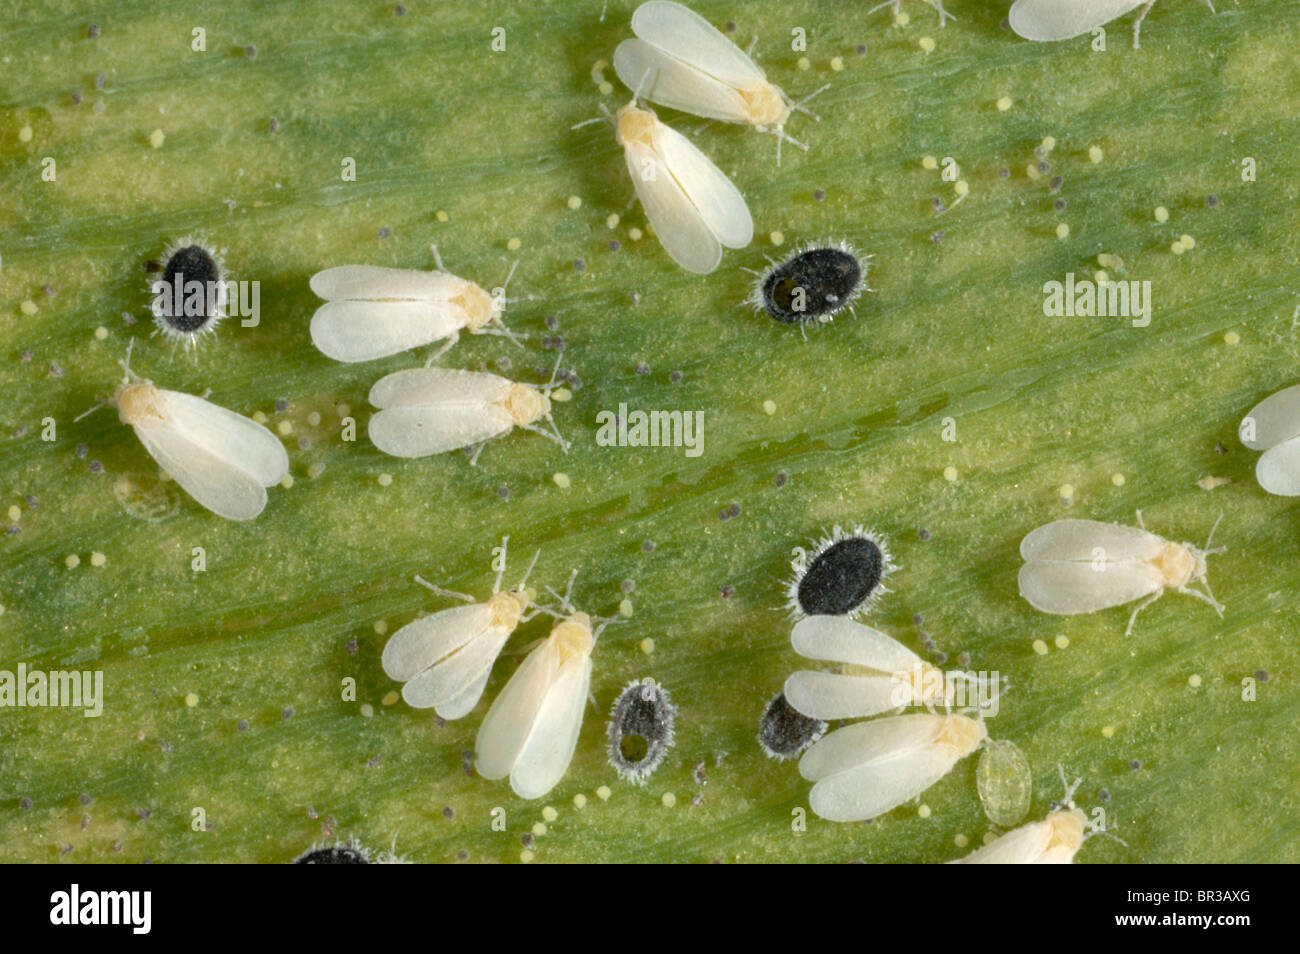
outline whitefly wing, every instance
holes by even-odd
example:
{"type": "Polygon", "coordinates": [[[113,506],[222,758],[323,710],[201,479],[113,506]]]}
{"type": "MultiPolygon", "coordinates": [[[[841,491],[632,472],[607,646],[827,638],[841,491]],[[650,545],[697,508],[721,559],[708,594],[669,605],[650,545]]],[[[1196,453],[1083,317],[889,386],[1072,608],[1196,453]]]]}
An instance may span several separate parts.
{"type": "Polygon", "coordinates": [[[464,279],[443,271],[427,271],[363,265],[346,265],[326,269],[313,275],[309,286],[317,296],[329,301],[346,300],[387,301],[446,301],[458,295],[467,283],[464,279]]]}
{"type": "Polygon", "coordinates": [[[629,39],[621,42],[614,52],[613,66],[621,81],[638,95],[658,104],[703,117],[737,123],[748,123],[748,110],[745,100],[734,87],[640,39],[629,39]]]}
{"type": "Polygon", "coordinates": [[[859,723],[838,729],[825,736],[805,752],[799,763],[800,774],[807,780],[814,781],[863,765],[891,759],[903,753],[926,747],[932,743],[943,726],[943,717],[926,713],[918,713],[859,723]]]}
{"type": "Polygon", "coordinates": [[[1026,824],[1004,834],[991,844],[984,846],[953,862],[957,864],[1028,864],[1037,862],[1044,854],[1052,838],[1052,825],[1045,820],[1026,824]]]}
{"type": "Polygon", "coordinates": [[[489,630],[492,622],[492,612],[488,603],[475,603],[449,608],[415,620],[398,629],[387,641],[381,657],[382,668],[387,676],[395,681],[406,682],[489,630]]]}
{"type": "Polygon", "coordinates": [[[1009,11],[1009,25],[1018,36],[1035,41],[1055,41],[1069,39],[1086,33],[1141,6],[1147,0],[1016,0],[1009,11]]]}
{"type": "Polygon", "coordinates": [[[552,640],[547,640],[527,656],[492,703],[480,727],[476,742],[476,769],[481,776],[490,779],[500,779],[510,774],[527,741],[560,667],[558,654],[552,640]]]}
{"type": "Polygon", "coordinates": [[[1037,528],[1025,537],[1021,545],[1021,555],[1026,561],[1019,573],[1020,593],[1031,605],[1043,612],[1065,615],[1090,612],[1125,604],[1154,592],[1162,587],[1163,579],[1160,570],[1150,562],[1167,543],[1162,538],[1139,528],[1088,520],[1062,520],[1037,528]]]}
{"type": "Polygon", "coordinates": [[[371,388],[370,402],[383,410],[370,418],[369,435],[377,448],[394,456],[417,457],[440,453],[476,444],[508,432],[515,425],[504,404],[512,385],[510,381],[492,374],[431,368],[401,370],[382,379],[371,388]]]}
{"type": "Polygon", "coordinates": [[[378,301],[342,300],[327,302],[314,313],[310,326],[313,344],[329,358],[350,363],[377,359],[446,338],[464,328],[466,323],[464,310],[457,304],[443,300],[407,301],[378,301]]]}
{"type": "Polygon", "coordinates": [[[577,745],[589,690],[592,662],[589,653],[568,659],[560,665],[549,688],[528,736],[510,773],[511,787],[521,798],[541,798],[559,782],[567,770],[577,745]]]}
{"type": "Polygon", "coordinates": [[[807,658],[854,664],[889,674],[909,670],[923,661],[916,654],[886,634],[842,616],[819,615],[806,617],[794,626],[791,636],[792,646],[797,653],[807,658]]]}
{"type": "Polygon", "coordinates": [[[270,486],[282,480],[289,468],[288,456],[281,441],[269,430],[251,419],[196,396],[181,392],[158,389],[156,393],[156,405],[164,416],[193,443],[248,474],[265,486],[270,486]]]}
{"type": "Polygon", "coordinates": [[[632,141],[625,145],[625,156],[638,198],[664,250],[677,264],[691,272],[701,274],[713,271],[721,261],[722,247],[720,241],[666,164],[662,155],[651,146],[639,141],[632,141]]]}
{"type": "Polygon", "coordinates": [[[457,719],[469,713],[477,704],[485,687],[492,668],[511,632],[502,626],[495,626],[482,631],[474,638],[404,684],[402,694],[407,703],[416,708],[436,708],[437,714],[446,719],[457,719]]]}
{"type": "Polygon", "coordinates": [[[1249,411],[1241,425],[1240,434],[1243,444],[1254,450],[1264,451],[1300,435],[1300,384],[1278,392],[1266,398],[1249,411]]]}
{"type": "Polygon", "coordinates": [[[1269,493],[1285,496],[1300,496],[1300,437],[1271,446],[1258,460],[1256,466],[1256,476],[1261,487],[1269,493]]]}
{"type": "Polygon", "coordinates": [[[382,378],[373,385],[369,393],[369,402],[377,408],[385,409],[403,406],[446,405],[478,406],[503,402],[508,397],[512,382],[492,373],[436,368],[413,368],[392,373],[382,378]]]}
{"type": "Polygon", "coordinates": [[[952,769],[956,759],[947,748],[933,744],[944,717],[925,714],[895,717],[856,724],[837,730],[816,743],[801,759],[800,770],[805,778],[816,779],[809,796],[809,805],[818,816],[833,821],[857,821],[876,817],[919,795],[942,778],[952,769]]]}
{"type": "Polygon", "coordinates": [[[749,57],[702,16],[683,5],[665,0],[651,0],[640,5],[631,17],[631,27],[636,36],[651,46],[733,87],[745,88],[765,80],[764,73],[749,57]]]}
{"type": "MultiPolygon", "coordinates": [[[[807,670],[793,672],[786,680],[783,690],[788,703],[800,713],[816,719],[829,720],[868,717],[899,707],[894,695],[900,689],[891,676],[854,676],[807,670]]],[[[907,692],[905,702],[911,702],[911,693],[907,692]]]]}
{"type": "Polygon", "coordinates": [[[657,123],[654,132],[655,145],[675,179],[708,228],[725,247],[736,249],[746,247],[753,238],[753,222],[743,196],[727,176],[697,147],[686,137],[662,123],[657,123]]]}
{"type": "Polygon", "coordinates": [[[132,422],[136,435],[157,463],[200,504],[220,516],[234,520],[254,519],[264,509],[267,499],[265,487],[280,481],[288,469],[288,456],[279,440],[258,423],[198,397],[178,392],[154,389],[154,408],[157,412],[132,422]]]}

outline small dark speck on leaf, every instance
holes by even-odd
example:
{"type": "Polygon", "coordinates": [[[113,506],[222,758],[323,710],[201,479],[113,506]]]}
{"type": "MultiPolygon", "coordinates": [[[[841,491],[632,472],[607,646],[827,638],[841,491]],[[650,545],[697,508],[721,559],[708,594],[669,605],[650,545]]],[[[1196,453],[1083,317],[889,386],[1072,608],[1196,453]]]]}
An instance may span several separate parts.
{"type": "Polygon", "coordinates": [[[1142,766],[1141,761],[1137,759],[1130,760],[1129,766],[1130,770],[1135,771],[1140,770],[1142,766]]]}
{"type": "Polygon", "coordinates": [[[256,45],[250,44],[244,47],[244,53],[247,58],[251,59],[257,57],[257,50],[256,45]]]}
{"type": "Polygon", "coordinates": [[[78,444],[74,451],[75,455],[79,458],[85,458],[88,454],[88,446],[84,444],[78,444]]]}
{"type": "Polygon", "coordinates": [[[1009,168],[1005,167],[1000,167],[998,174],[1000,178],[1005,179],[1010,178],[1010,172],[1009,168]]]}
{"type": "Polygon", "coordinates": [[[280,121],[275,117],[273,116],[269,118],[268,127],[269,132],[276,133],[280,130],[280,121]]]}
{"type": "Polygon", "coordinates": [[[586,267],[586,261],[580,258],[573,261],[573,270],[580,273],[585,271],[586,267]]]}
{"type": "Polygon", "coordinates": [[[1219,201],[1218,196],[1211,194],[1206,197],[1205,202],[1206,206],[1210,208],[1218,207],[1219,201]]]}
{"type": "Polygon", "coordinates": [[[733,21],[726,21],[725,28],[726,32],[733,33],[738,29],[737,24],[733,21]]]}
{"type": "Polygon", "coordinates": [[[1255,671],[1254,676],[1258,682],[1267,682],[1270,678],[1269,672],[1263,669],[1255,671]]]}
{"type": "Polygon", "coordinates": [[[279,398],[275,402],[274,406],[276,411],[282,413],[288,410],[289,406],[289,401],[283,398],[279,398]]]}
{"type": "Polygon", "coordinates": [[[1103,788],[1098,791],[1098,801],[1105,803],[1111,801],[1111,794],[1108,789],[1103,788]]]}
{"type": "Polygon", "coordinates": [[[105,74],[100,73],[95,76],[94,84],[97,89],[101,89],[104,87],[106,80],[105,74]]]}
{"type": "Polygon", "coordinates": [[[1053,206],[1056,212],[1063,211],[1066,207],[1067,203],[1065,199],[1059,197],[1054,200],[1053,206]]]}
{"type": "Polygon", "coordinates": [[[356,655],[358,648],[358,640],[354,637],[349,640],[345,646],[345,649],[349,655],[356,655]]]}
{"type": "Polygon", "coordinates": [[[82,94],[80,90],[73,90],[71,93],[72,102],[76,105],[79,105],[82,101],[82,94]]]}
{"type": "Polygon", "coordinates": [[[639,375],[645,375],[650,373],[650,367],[645,361],[639,361],[635,367],[634,372],[639,375]]]}
{"type": "Polygon", "coordinates": [[[510,495],[509,487],[505,485],[502,485],[498,487],[496,492],[498,497],[503,500],[508,499],[510,495]]]}
{"type": "Polygon", "coordinates": [[[645,540],[642,544],[641,548],[644,553],[649,553],[655,551],[656,545],[652,540],[645,540]]]}
{"type": "Polygon", "coordinates": [[[932,232],[930,237],[933,243],[937,245],[941,244],[945,233],[941,230],[937,230],[932,232]]]}
{"type": "Polygon", "coordinates": [[[95,24],[91,24],[87,30],[87,37],[91,39],[98,38],[101,34],[101,28],[95,24]]]}
{"type": "Polygon", "coordinates": [[[866,44],[858,44],[855,49],[855,52],[860,56],[866,55],[867,49],[866,44]]]}
{"type": "Polygon", "coordinates": [[[826,194],[825,190],[819,188],[814,190],[813,195],[814,200],[820,202],[826,198],[826,194]]]}
{"type": "Polygon", "coordinates": [[[554,315],[548,315],[545,319],[545,324],[548,329],[553,331],[557,329],[559,323],[558,318],[554,315]]]}
{"type": "Polygon", "coordinates": [[[378,228],[377,235],[380,240],[385,240],[391,238],[393,231],[391,227],[386,226],[378,228]]]}
{"type": "Polygon", "coordinates": [[[669,373],[669,379],[670,383],[680,383],[683,379],[683,373],[679,370],[675,370],[669,373]]]}
{"type": "Polygon", "coordinates": [[[152,810],[146,807],[137,810],[138,817],[142,820],[146,820],[150,818],[152,814],[152,810]]]}
{"type": "Polygon", "coordinates": [[[236,725],[237,731],[242,732],[248,731],[249,727],[249,723],[245,719],[240,719],[236,725]]]}
{"type": "Polygon", "coordinates": [[[727,599],[734,595],[734,587],[730,585],[724,585],[719,592],[719,596],[723,599],[727,599]]]}
{"type": "Polygon", "coordinates": [[[287,707],[283,709],[281,714],[282,720],[287,721],[292,719],[294,715],[294,709],[291,707],[287,707]]]}
{"type": "Polygon", "coordinates": [[[929,539],[931,535],[927,528],[920,528],[917,532],[918,540],[925,541],[929,539]]]}
{"type": "Polygon", "coordinates": [[[1050,188],[1054,191],[1059,190],[1063,184],[1063,177],[1058,175],[1052,178],[1049,183],[1050,188]]]}
{"type": "Polygon", "coordinates": [[[97,460],[92,460],[88,465],[89,472],[97,474],[103,472],[103,466],[101,462],[97,460]]]}
{"type": "Polygon", "coordinates": [[[621,244],[618,240],[614,239],[609,241],[608,246],[609,251],[614,252],[618,252],[621,248],[621,244]]]}
{"type": "Polygon", "coordinates": [[[780,471],[775,475],[774,483],[777,488],[785,486],[789,480],[789,476],[785,471],[780,471]]]}
{"type": "Polygon", "coordinates": [[[32,800],[24,796],[19,802],[20,809],[25,811],[30,810],[33,806],[32,800]]]}

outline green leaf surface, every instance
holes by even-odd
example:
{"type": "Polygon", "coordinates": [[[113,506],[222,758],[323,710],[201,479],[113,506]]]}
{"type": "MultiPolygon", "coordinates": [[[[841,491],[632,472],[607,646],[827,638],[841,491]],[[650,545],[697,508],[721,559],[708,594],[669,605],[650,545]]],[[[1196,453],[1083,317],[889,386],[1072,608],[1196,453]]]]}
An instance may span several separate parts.
{"type": "Polygon", "coordinates": [[[1011,686],[988,730],[1022,748],[1034,772],[1033,821],[1061,794],[1056,765],[1085,780],[1075,798],[1124,840],[1090,839],[1079,862],[1300,862],[1295,505],[1260,490],[1236,425],[1255,402],[1296,381],[1300,292],[1296,169],[1300,160],[1300,25],[1290,2],[1157,3],[1132,50],[1128,17],[1109,25],[1108,45],[1027,43],[999,26],[1008,4],[956,0],[947,27],[925,3],[905,2],[906,27],[861,3],[696,2],[693,7],[744,45],[793,100],[831,83],[788,127],[808,153],[746,128],[657,111],[710,155],[748,198],[757,239],[705,277],[677,269],[649,233],[609,125],[571,126],[628,101],[611,68],[592,71],[629,32],[631,2],[513,3],[318,4],[90,2],[6,3],[0,18],[0,464],[8,533],[0,537],[0,668],[102,670],[106,699],[99,719],[69,708],[0,708],[0,858],[12,861],[287,861],[314,843],[352,836],[417,861],[516,861],[546,805],[557,812],[530,849],[537,861],[941,861],[962,856],[988,833],[970,757],[920,799],[866,825],[797,820],[809,793],[794,764],[767,760],[755,742],[759,713],[795,668],[784,595],[792,548],[810,546],[834,524],[864,524],[888,536],[899,569],[869,621],[920,652],[923,629],[951,661],[1003,674],[1011,686]],[[382,456],[364,436],[368,387],[383,374],[424,363],[423,350],[356,366],[325,359],[308,338],[314,271],[347,262],[430,269],[435,241],[449,269],[491,289],[518,259],[506,319],[527,350],[498,337],[465,337],[439,363],[544,383],[559,335],[582,386],[554,414],[571,452],[524,431],[490,443],[474,468],[462,453],[411,461],[382,456]],[[485,599],[491,587],[490,549],[509,533],[513,579],[540,546],[535,584],[560,588],[576,567],[575,602],[594,614],[615,615],[629,580],[632,615],[605,631],[594,653],[593,696],[568,776],[542,801],[526,802],[463,767],[488,703],[549,624],[544,616],[517,631],[475,712],[447,725],[398,701],[378,662],[388,631],[451,603],[412,583],[414,574],[485,599]],[[157,466],[112,408],[73,420],[112,394],[130,340],[133,371],[285,429],[293,479],[251,523],[223,521],[159,478],[157,466]],[[1017,595],[1018,541],[1034,527],[1065,516],[1131,523],[1138,508],[1153,532],[1200,545],[1222,514],[1208,576],[1226,614],[1172,592],[1144,612],[1126,639],[1127,608],[1068,618],[1038,614],[1017,595]],[[261,323],[226,322],[192,354],[153,335],[145,264],[182,235],[222,248],[230,278],[260,282],[261,323]],[[870,288],[851,313],[802,335],[744,304],[755,271],[804,242],[843,239],[871,259],[870,288]],[[620,689],[642,676],[661,681],[679,707],[676,748],[643,788],[620,781],[606,760],[605,715],[620,689]],[[1122,258],[1112,277],[1151,282],[1152,322],[1043,315],[1044,282],[1095,273],[1099,253],[1122,258]],[[620,407],[704,412],[703,450],[597,446],[596,415],[620,407]],[[954,190],[921,157],[955,158],[970,194],[953,208],[954,190]],[[1035,147],[1051,135],[1050,172],[1031,178],[1035,147]],[[340,440],[345,416],[359,422],[356,442],[340,440]]]}

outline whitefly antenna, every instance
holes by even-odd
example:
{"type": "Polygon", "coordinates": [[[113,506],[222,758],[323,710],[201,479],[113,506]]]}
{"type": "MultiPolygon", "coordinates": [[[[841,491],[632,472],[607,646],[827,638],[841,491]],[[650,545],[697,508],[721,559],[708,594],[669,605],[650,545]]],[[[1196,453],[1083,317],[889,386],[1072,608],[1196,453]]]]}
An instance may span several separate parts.
{"type": "Polygon", "coordinates": [[[447,271],[441,259],[439,251],[436,243],[431,243],[430,248],[434,258],[436,266],[438,271],[443,272],[447,271]]]}
{"type": "Polygon", "coordinates": [[[425,587],[437,595],[459,599],[469,603],[476,603],[476,598],[470,595],[451,590],[441,587],[426,580],[417,573],[413,578],[416,583],[425,587]]]}
{"type": "Polygon", "coordinates": [[[598,122],[609,122],[613,124],[614,120],[605,104],[599,104],[602,115],[582,121],[570,127],[572,132],[573,131],[598,122]]]}
{"type": "Polygon", "coordinates": [[[817,114],[806,108],[805,104],[821,93],[829,89],[831,84],[827,83],[808,95],[797,101],[788,103],[791,111],[797,111],[809,116],[816,122],[820,122],[820,118],[817,114]]]}

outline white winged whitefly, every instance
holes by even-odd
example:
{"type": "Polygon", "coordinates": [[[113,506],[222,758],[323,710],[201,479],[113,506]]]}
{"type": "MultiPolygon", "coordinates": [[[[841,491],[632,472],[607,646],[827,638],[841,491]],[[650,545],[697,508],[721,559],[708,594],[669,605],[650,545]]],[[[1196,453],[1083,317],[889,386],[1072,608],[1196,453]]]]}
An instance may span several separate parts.
{"type": "MultiPolygon", "coordinates": [[[[1140,50],[1140,26],[1156,0],[1015,0],[1010,9],[1008,19],[1011,29],[1022,38],[1034,41],[1060,41],[1074,38],[1090,32],[1105,24],[1138,8],[1142,8],[1133,25],[1133,47],[1140,50]]],[[[1214,10],[1213,3],[1207,0],[1210,10],[1214,10]]]]}
{"type": "Polygon", "coordinates": [[[613,66],[622,83],[649,101],[701,117],[752,126],[778,136],[778,165],[780,160],[780,142],[786,139],[805,151],[808,146],[788,136],[783,129],[792,111],[798,110],[818,119],[803,104],[829,87],[825,85],[798,103],[792,102],[781,88],[771,83],[750,57],[704,18],[683,5],[665,0],[652,0],[639,6],[632,15],[631,26],[637,38],[622,41],[614,52],[613,66]]]}
{"type": "Polygon", "coordinates": [[[470,462],[475,465],[485,443],[518,427],[539,434],[559,444],[567,452],[569,444],[560,435],[552,417],[552,394],[557,388],[555,378],[560,366],[558,360],[550,381],[541,387],[515,382],[492,373],[427,367],[402,370],[388,375],[376,382],[369,393],[369,402],[380,410],[369,419],[368,434],[378,449],[393,456],[411,458],[427,456],[477,445],[470,462]],[[533,423],[543,418],[551,424],[551,433],[533,423]]]}
{"type": "Polygon", "coordinates": [[[109,403],[117,407],[121,422],[131,426],[139,440],[161,468],[205,508],[227,519],[242,521],[258,517],[267,503],[266,488],[281,482],[289,470],[289,458],[281,441],[268,429],[248,418],[195,395],[160,388],[130,371],[130,345],[126,360],[121,363],[126,376],[109,403]]]}
{"type": "Polygon", "coordinates": [[[480,727],[475,748],[477,773],[490,781],[509,777],[511,789],[523,799],[543,798],[563,778],[575,752],[590,691],[593,648],[605,626],[613,620],[598,620],[574,608],[570,600],[573,578],[560,604],[562,612],[549,611],[559,619],[547,638],[528,654],[492,703],[480,727]]]}
{"type": "Polygon", "coordinates": [[[537,559],[537,553],[516,588],[502,593],[501,586],[505,570],[508,535],[493,552],[493,564],[497,574],[490,599],[480,603],[472,596],[438,587],[417,575],[414,580],[437,594],[462,599],[469,605],[447,609],[417,619],[395,631],[385,646],[381,658],[383,670],[391,679],[404,683],[401,696],[412,708],[433,708],[442,719],[457,720],[474,709],[482,695],[497,657],[518,626],[535,616],[533,595],[526,587],[528,577],[537,559]]]}
{"type": "Polygon", "coordinates": [[[1256,477],[1261,487],[1269,493],[1285,496],[1300,496],[1300,384],[1282,390],[1266,398],[1254,407],[1242,420],[1239,430],[1240,441],[1248,448],[1264,452],[1256,463],[1256,477]]]}
{"type": "Polygon", "coordinates": [[[455,345],[461,332],[502,335],[518,343],[502,321],[505,293],[516,264],[512,266],[504,284],[488,292],[473,282],[446,271],[436,245],[430,246],[438,269],[431,271],[362,265],[335,266],[316,273],[310,280],[311,291],[327,302],[315,311],[309,328],[314,345],[325,355],[339,361],[351,363],[373,360],[446,339],[443,345],[428,358],[430,363],[455,345]]]}
{"type": "Polygon", "coordinates": [[[1138,613],[1170,589],[1203,600],[1222,617],[1224,607],[1215,599],[1208,584],[1206,558],[1226,548],[1210,548],[1217,520],[1203,549],[1188,543],[1174,543],[1146,530],[1138,510],[1139,528],[1090,520],[1060,520],[1033,530],[1021,541],[1020,552],[1025,562],[1019,573],[1019,593],[1035,608],[1050,614],[1069,615],[1093,612],[1142,599],[1130,616],[1124,635],[1130,634],[1138,613]],[[1199,582],[1204,590],[1190,588],[1199,582]]]}
{"type": "Polygon", "coordinates": [[[738,249],[747,246],[753,239],[753,222],[743,196],[725,174],[687,138],[661,122],[652,111],[638,108],[635,97],[611,119],[602,103],[601,108],[606,115],[576,124],[573,129],[608,120],[614,123],[617,143],[622,146],[636,195],[659,242],[676,264],[696,274],[708,274],[720,265],[723,247],[738,249]]]}
{"type": "Polygon", "coordinates": [[[951,771],[958,761],[972,753],[988,736],[983,720],[960,714],[915,713],[875,719],[836,729],[813,744],[799,760],[800,775],[814,783],[809,795],[809,807],[820,817],[831,821],[852,822],[875,818],[922,794],[951,771]]]}
{"type": "Polygon", "coordinates": [[[911,705],[944,706],[954,702],[955,683],[945,678],[945,674],[886,634],[842,616],[809,616],[796,623],[790,636],[794,651],[807,658],[848,664],[849,673],[798,670],[786,680],[783,691],[789,704],[808,717],[832,720],[872,716],[911,705]]]}
{"type": "Polygon", "coordinates": [[[1111,834],[1103,827],[1096,827],[1075,803],[1072,797],[1083,779],[1077,779],[1071,784],[1066,784],[1062,767],[1058,766],[1065,789],[1064,797],[1058,802],[1054,802],[1043,820],[1026,824],[1003,834],[994,841],[949,864],[1071,864],[1083,844],[1095,834],[1111,834]]]}

